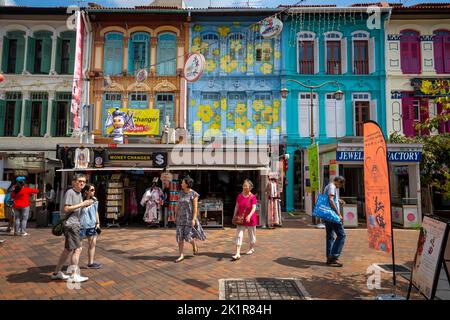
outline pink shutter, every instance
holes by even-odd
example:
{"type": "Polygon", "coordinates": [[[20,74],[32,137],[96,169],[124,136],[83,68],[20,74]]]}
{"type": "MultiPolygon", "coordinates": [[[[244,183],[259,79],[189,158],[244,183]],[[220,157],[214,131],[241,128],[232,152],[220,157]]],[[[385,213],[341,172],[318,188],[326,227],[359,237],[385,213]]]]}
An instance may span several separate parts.
{"type": "Polygon", "coordinates": [[[417,40],[413,40],[410,44],[410,48],[411,60],[410,59],[411,65],[411,73],[420,73],[421,68],[420,51],[420,44],[417,40]]]}
{"type": "Polygon", "coordinates": [[[443,72],[448,73],[450,73],[450,35],[446,35],[443,40],[443,47],[442,58],[444,66],[443,67],[443,72]]]}
{"type": "MultiPolygon", "coordinates": [[[[442,122],[439,125],[438,132],[441,134],[446,132],[447,127],[446,123],[442,122]]],[[[439,103],[437,105],[437,114],[440,115],[442,113],[443,109],[442,105],[443,104],[439,103]]]]}
{"type": "Polygon", "coordinates": [[[443,37],[440,35],[435,35],[434,42],[434,52],[435,68],[437,73],[444,73],[444,66],[443,45],[443,37]]]}
{"type": "Polygon", "coordinates": [[[402,99],[402,109],[403,127],[403,131],[404,135],[408,137],[416,135],[414,133],[414,126],[413,128],[414,122],[413,101],[413,97],[409,96],[403,96],[402,99]]]}
{"type": "Polygon", "coordinates": [[[401,62],[401,66],[403,73],[410,73],[410,49],[409,42],[405,39],[401,39],[400,46],[401,62]]]}
{"type": "MultiPolygon", "coordinates": [[[[421,99],[420,102],[420,122],[423,123],[429,118],[429,103],[428,99],[421,99]]],[[[421,131],[421,135],[428,135],[430,130],[424,129],[422,130],[421,131]]]]}

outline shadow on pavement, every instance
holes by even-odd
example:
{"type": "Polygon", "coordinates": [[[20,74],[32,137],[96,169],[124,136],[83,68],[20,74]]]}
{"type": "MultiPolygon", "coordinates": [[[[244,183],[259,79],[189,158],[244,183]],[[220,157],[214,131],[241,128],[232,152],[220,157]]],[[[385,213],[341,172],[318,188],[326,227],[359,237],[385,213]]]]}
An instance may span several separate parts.
{"type": "MultiPolygon", "coordinates": [[[[127,259],[136,260],[142,260],[146,261],[153,260],[159,261],[172,262],[176,260],[179,256],[177,255],[175,256],[132,256],[127,259]]],[[[187,255],[185,255],[185,260],[191,259],[194,257],[187,255]]]]}
{"type": "Polygon", "coordinates": [[[312,266],[327,266],[325,262],[313,261],[306,260],[290,257],[281,257],[273,261],[275,262],[282,265],[299,268],[308,268],[312,266]]]}
{"type": "Polygon", "coordinates": [[[48,266],[33,267],[29,268],[26,272],[16,274],[8,275],[6,278],[7,281],[11,283],[30,283],[28,282],[37,283],[48,283],[52,281],[50,275],[55,269],[55,265],[46,265],[48,266]]]}
{"type": "Polygon", "coordinates": [[[209,287],[210,287],[210,285],[202,281],[201,281],[194,279],[184,279],[183,282],[187,284],[201,289],[205,289],[209,287]]]}
{"type": "Polygon", "coordinates": [[[205,256],[213,258],[217,258],[217,261],[221,261],[225,259],[231,259],[231,258],[233,254],[231,253],[210,252],[200,252],[199,251],[198,256],[205,256]]]}

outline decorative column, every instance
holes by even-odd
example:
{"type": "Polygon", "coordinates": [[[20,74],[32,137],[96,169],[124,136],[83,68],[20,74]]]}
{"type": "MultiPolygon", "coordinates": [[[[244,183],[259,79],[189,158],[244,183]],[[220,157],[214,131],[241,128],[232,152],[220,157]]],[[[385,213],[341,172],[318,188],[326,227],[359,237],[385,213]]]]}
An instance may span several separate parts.
{"type": "Polygon", "coordinates": [[[129,52],[128,49],[129,42],[129,38],[128,36],[124,36],[123,41],[123,59],[122,72],[127,73],[128,67],[129,52]]]}
{"type": "MultiPolygon", "coordinates": [[[[320,91],[316,92],[318,99],[318,105],[319,125],[319,130],[316,129],[318,128],[314,128],[314,131],[319,133],[319,139],[322,139],[327,137],[326,128],[326,109],[325,102],[326,94],[323,92],[318,92],[320,91]]],[[[316,123],[313,124],[316,125],[316,123]]]]}
{"type": "Polygon", "coordinates": [[[55,64],[56,66],[56,59],[57,41],[58,37],[55,33],[52,37],[52,44],[51,61],[51,65],[49,74],[52,75],[56,75],[55,64]]]}
{"type": "Polygon", "coordinates": [[[103,39],[99,36],[98,35],[95,39],[94,44],[94,71],[98,72],[102,71],[103,67],[103,39]]]}
{"type": "Polygon", "coordinates": [[[6,71],[7,70],[2,70],[3,60],[2,61],[3,53],[3,34],[0,34],[0,73],[5,73],[6,71]]]}
{"type": "Polygon", "coordinates": [[[24,62],[22,75],[27,75],[31,74],[27,71],[28,49],[28,37],[32,36],[31,35],[31,31],[29,30],[28,29],[24,36],[25,37],[25,41],[24,58],[24,62]]]}
{"type": "Polygon", "coordinates": [[[55,99],[55,91],[49,91],[48,94],[48,103],[47,118],[47,122],[46,133],[44,136],[44,138],[49,138],[51,135],[51,126],[53,119],[51,118],[52,116],[53,106],[53,102],[55,99]]]}
{"type": "Polygon", "coordinates": [[[95,90],[94,93],[94,112],[95,116],[94,127],[94,134],[98,136],[102,136],[102,107],[103,109],[102,102],[102,91],[100,90],[95,90]]]}
{"type": "Polygon", "coordinates": [[[25,115],[26,101],[29,100],[30,94],[29,96],[29,91],[22,91],[22,105],[21,118],[20,131],[18,137],[24,137],[25,115]]]}
{"type": "MultiPolygon", "coordinates": [[[[174,112],[173,127],[176,128],[180,126],[180,110],[181,112],[180,105],[180,91],[175,91],[174,93],[175,99],[174,112]]],[[[165,122],[165,119],[164,120],[165,122]]]]}
{"type": "Polygon", "coordinates": [[[150,72],[153,76],[154,75],[156,74],[157,50],[158,38],[156,37],[151,37],[151,45],[150,64],[150,72]]]}

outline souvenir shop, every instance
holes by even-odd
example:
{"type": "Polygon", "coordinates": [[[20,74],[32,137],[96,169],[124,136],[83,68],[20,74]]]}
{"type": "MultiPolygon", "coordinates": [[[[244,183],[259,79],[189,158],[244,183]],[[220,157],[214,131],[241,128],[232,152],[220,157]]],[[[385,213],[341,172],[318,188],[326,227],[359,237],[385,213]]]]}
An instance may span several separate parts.
{"type": "MultiPolygon", "coordinates": [[[[363,146],[362,142],[338,142],[337,144],[319,145],[320,181],[321,191],[335,176],[340,175],[346,179],[345,186],[339,192],[341,197],[346,203],[343,214],[345,227],[358,227],[358,223],[365,223],[364,161],[363,146]]],[[[420,177],[420,164],[422,153],[422,145],[416,144],[387,144],[392,211],[392,224],[404,228],[415,228],[420,225],[422,221],[420,177]]]]}

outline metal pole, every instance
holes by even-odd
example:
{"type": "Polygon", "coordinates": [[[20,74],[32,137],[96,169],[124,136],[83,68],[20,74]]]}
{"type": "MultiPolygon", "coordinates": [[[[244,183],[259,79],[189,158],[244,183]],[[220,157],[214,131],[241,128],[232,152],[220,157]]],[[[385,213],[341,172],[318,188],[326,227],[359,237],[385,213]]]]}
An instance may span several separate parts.
{"type": "MultiPolygon", "coordinates": [[[[314,104],[313,95],[313,89],[311,86],[310,91],[310,140],[310,144],[313,145],[314,143],[314,115],[313,102],[314,104]]],[[[311,193],[311,210],[313,210],[315,205],[315,192],[312,188],[312,183],[311,176],[312,178],[311,164],[309,163],[308,162],[310,175],[311,193]]],[[[315,226],[318,222],[318,218],[312,217],[312,222],[315,226]]]]}

